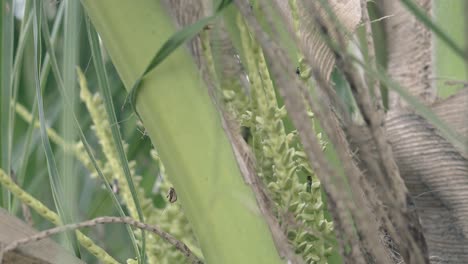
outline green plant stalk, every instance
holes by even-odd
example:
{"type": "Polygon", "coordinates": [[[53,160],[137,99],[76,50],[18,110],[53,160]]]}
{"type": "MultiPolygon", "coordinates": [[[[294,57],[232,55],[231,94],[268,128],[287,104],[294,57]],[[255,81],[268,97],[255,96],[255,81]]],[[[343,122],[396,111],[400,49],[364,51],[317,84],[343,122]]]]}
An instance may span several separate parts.
{"type": "MultiPolygon", "coordinates": [[[[2,23],[1,34],[1,80],[0,84],[1,89],[0,93],[1,97],[1,101],[0,124],[2,128],[0,135],[1,156],[0,163],[0,167],[5,169],[8,175],[10,175],[11,161],[12,141],[13,125],[10,112],[11,112],[10,102],[12,94],[12,82],[13,54],[14,27],[13,0],[7,0],[2,2],[1,7],[1,18],[2,23]]],[[[0,203],[2,207],[10,209],[10,195],[2,190],[1,189],[0,198],[0,203]]]]}
{"type": "MultiPolygon", "coordinates": [[[[438,38],[434,38],[435,43],[434,47],[435,63],[434,71],[436,79],[435,80],[438,90],[438,95],[444,98],[454,93],[458,90],[463,88],[463,85],[455,83],[451,84],[447,81],[455,80],[460,81],[468,81],[468,66],[463,58],[454,53],[450,47],[443,41],[438,38]]],[[[459,46],[466,47],[467,37],[464,28],[467,26],[465,21],[464,4],[465,0],[453,0],[449,1],[433,1],[435,17],[437,23],[459,46]]]]}
{"type": "MultiPolygon", "coordinates": [[[[24,16],[21,24],[21,28],[19,37],[18,41],[16,54],[13,65],[12,88],[12,92],[11,107],[10,111],[11,124],[13,124],[12,131],[14,131],[15,117],[16,117],[13,110],[17,102],[18,96],[17,98],[18,93],[20,80],[20,76],[22,72],[23,59],[24,53],[27,43],[31,43],[29,39],[32,39],[32,32],[31,28],[33,15],[30,2],[26,2],[24,9],[24,16]]],[[[22,166],[19,170],[17,169],[16,180],[20,185],[23,183],[23,179],[24,174],[21,173],[22,166]]],[[[30,143],[31,134],[27,134],[24,147],[26,154],[26,150],[30,143]]],[[[17,208],[17,201],[13,200],[10,205],[11,207],[11,212],[15,212],[15,205],[17,208]]],[[[12,143],[13,141],[13,135],[12,137],[12,143]]],[[[28,163],[26,162],[20,162],[23,163],[28,163]]]]}
{"type": "MultiPolygon", "coordinates": [[[[75,67],[78,63],[79,37],[81,17],[81,8],[79,2],[75,1],[67,1],[65,5],[64,30],[64,52],[62,69],[62,73],[64,85],[64,91],[72,101],[70,107],[63,106],[63,111],[61,117],[61,132],[66,142],[74,142],[78,136],[73,121],[73,112],[76,108],[76,98],[75,94],[77,89],[75,67]]],[[[67,220],[64,217],[64,221],[72,221],[77,218],[78,212],[75,205],[78,205],[78,175],[76,171],[77,164],[71,155],[63,155],[60,159],[59,168],[62,179],[65,197],[65,201],[63,201],[65,213],[71,216],[71,219],[67,220]]],[[[80,257],[81,255],[79,247],[75,245],[72,240],[72,244],[76,255],[80,257]]],[[[64,100],[63,104],[70,103],[64,100]]],[[[68,224],[72,222],[66,222],[63,224],[68,224]]]]}
{"type": "MultiPolygon", "coordinates": [[[[34,67],[33,67],[35,82],[36,97],[37,101],[40,125],[40,132],[43,148],[46,158],[49,175],[49,180],[53,196],[54,202],[62,222],[67,223],[72,221],[72,218],[66,205],[66,201],[63,186],[63,178],[59,175],[56,162],[46,130],[46,122],[45,118],[42,94],[39,77],[40,72],[41,50],[42,52],[41,43],[41,39],[40,24],[42,20],[42,2],[34,2],[34,25],[33,29],[34,43],[34,67]]],[[[72,247],[77,255],[79,257],[79,251],[75,234],[66,234],[67,240],[66,240],[72,247]]]]}
{"type": "MultiPolygon", "coordinates": [[[[114,110],[111,93],[106,70],[104,65],[105,63],[102,56],[97,33],[90,23],[89,18],[86,18],[86,23],[89,41],[90,42],[91,52],[97,75],[100,90],[104,95],[107,117],[107,124],[112,123],[117,123],[117,119],[114,110]]],[[[130,186],[133,182],[131,177],[135,175],[130,172],[128,163],[122,142],[120,131],[118,126],[110,126],[111,134],[114,142],[113,142],[122,166],[117,169],[124,167],[123,172],[123,176],[121,180],[124,183],[127,190],[128,196],[132,200],[127,202],[133,205],[137,215],[140,220],[144,220],[143,213],[141,208],[140,201],[133,200],[132,193],[130,186]]],[[[138,250],[138,246],[135,238],[129,225],[127,227],[128,230],[137,254],[137,258],[141,263],[145,263],[146,240],[144,231],[140,231],[142,244],[141,247],[141,255],[138,250]]],[[[138,190],[134,186],[132,186],[133,189],[138,190]]],[[[108,158],[115,156],[111,154],[111,157],[108,156],[108,158]]],[[[100,121],[94,120],[95,123],[100,121]]]]}
{"type": "MultiPolygon", "coordinates": [[[[22,158],[19,159],[22,160],[21,166],[18,170],[17,177],[17,182],[19,186],[23,186],[23,183],[25,178],[28,165],[30,160],[29,157],[32,151],[30,147],[30,143],[32,139],[32,134],[35,126],[39,128],[41,126],[37,120],[37,101],[34,97],[34,102],[32,108],[31,114],[29,114],[28,110],[21,105],[17,101],[15,107],[16,113],[19,114],[18,109],[22,107],[23,113],[28,114],[23,119],[29,115],[30,122],[27,118],[25,121],[29,123],[29,125],[26,134],[26,139],[24,144],[22,158]]],[[[46,54],[42,63],[40,78],[41,89],[43,92],[46,85],[46,80],[50,71],[50,59],[49,54],[46,54]]],[[[51,42],[55,44],[57,33],[63,17],[64,9],[64,4],[62,3],[58,9],[56,15],[51,36],[51,42]]],[[[13,212],[17,212],[18,207],[18,203],[13,203],[13,212]]],[[[32,9],[26,6],[24,10],[28,10],[32,9]]],[[[48,135],[49,134],[50,127],[47,131],[48,135]]],[[[32,35],[32,32],[29,33],[32,35]]],[[[31,41],[31,38],[28,39],[31,41]]]]}
{"type": "MultiPolygon", "coordinates": [[[[253,192],[244,182],[238,167],[230,145],[219,121],[219,117],[198,74],[194,63],[186,50],[180,48],[173,53],[144,79],[137,100],[136,106],[152,141],[157,147],[171,181],[174,185],[179,199],[199,241],[206,263],[281,263],[266,221],[260,215],[253,192]]],[[[159,2],[146,0],[136,2],[108,0],[96,1],[83,0],[84,7],[101,37],[127,90],[131,88],[158,49],[174,32],[174,26],[159,2]]]]}

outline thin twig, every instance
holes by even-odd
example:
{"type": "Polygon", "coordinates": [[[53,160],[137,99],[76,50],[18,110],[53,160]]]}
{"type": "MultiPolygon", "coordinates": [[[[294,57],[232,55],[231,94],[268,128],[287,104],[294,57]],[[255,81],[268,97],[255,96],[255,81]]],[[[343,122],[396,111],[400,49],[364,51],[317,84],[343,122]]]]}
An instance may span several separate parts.
{"type": "Polygon", "coordinates": [[[190,263],[199,264],[203,263],[184,243],[178,240],[168,233],[155,226],[146,224],[129,217],[110,217],[100,217],[79,223],[63,225],[63,226],[56,227],[46,230],[25,238],[19,239],[5,246],[0,253],[0,257],[4,255],[6,252],[14,250],[21,246],[32,242],[36,242],[44,239],[52,235],[68,231],[82,228],[95,226],[99,224],[112,224],[116,223],[123,224],[127,224],[139,229],[145,230],[153,233],[159,236],[172,245],[184,255],[190,263]]]}
{"type": "Polygon", "coordinates": [[[371,24],[374,23],[381,21],[385,19],[388,19],[396,15],[385,15],[387,16],[383,16],[381,17],[370,21],[371,24]]]}

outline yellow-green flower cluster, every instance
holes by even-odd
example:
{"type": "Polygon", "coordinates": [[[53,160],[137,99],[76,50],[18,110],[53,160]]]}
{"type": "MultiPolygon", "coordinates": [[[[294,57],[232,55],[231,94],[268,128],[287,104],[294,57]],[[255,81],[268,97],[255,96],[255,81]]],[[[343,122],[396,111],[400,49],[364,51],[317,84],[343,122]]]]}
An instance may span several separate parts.
{"type": "MultiPolygon", "coordinates": [[[[116,146],[112,139],[111,129],[102,99],[98,94],[92,95],[88,90],[84,76],[79,71],[80,85],[81,90],[80,95],[85,103],[92,119],[95,131],[107,161],[107,165],[113,173],[107,175],[109,181],[116,179],[119,185],[119,192],[122,202],[126,204],[131,217],[138,218],[137,210],[122,168],[119,163],[116,146]]],[[[169,204],[163,209],[159,209],[154,206],[152,200],[146,197],[143,190],[140,186],[141,177],[135,173],[136,161],[129,161],[129,169],[136,188],[136,192],[141,205],[144,218],[146,223],[152,225],[156,225],[165,231],[184,242],[193,252],[201,254],[194,244],[193,234],[187,220],[184,216],[178,205],[169,204]]],[[[148,234],[147,247],[147,255],[149,263],[181,263],[186,259],[183,255],[171,245],[159,237],[153,234],[148,234]]],[[[169,190],[170,186],[169,182],[165,179],[160,187],[160,192],[165,193],[169,190]]],[[[164,167],[160,161],[155,151],[151,154],[155,160],[159,162],[162,174],[164,172],[164,167]]],[[[142,233],[138,230],[134,231],[138,238],[142,233]]]]}
{"type": "MultiPolygon", "coordinates": [[[[137,210],[128,184],[122,167],[120,164],[116,146],[113,140],[109,119],[101,97],[97,94],[92,95],[88,89],[86,79],[80,70],[78,70],[78,74],[80,86],[80,98],[85,103],[93,123],[93,127],[107,162],[113,173],[112,175],[105,175],[105,176],[114,178],[106,178],[111,183],[115,178],[119,184],[120,191],[119,194],[127,207],[131,217],[138,218],[137,210]]],[[[144,198],[144,194],[138,191],[139,198],[144,198]]]]}
{"type": "MultiPolygon", "coordinates": [[[[257,162],[258,175],[263,178],[276,205],[277,214],[280,219],[287,214],[293,214],[299,226],[287,227],[288,237],[294,244],[296,252],[302,255],[307,263],[327,263],[327,258],[332,250],[332,243],[326,238],[330,236],[333,229],[332,223],[326,220],[324,214],[325,209],[322,201],[319,181],[306,161],[300,145],[292,146],[295,139],[295,133],[286,133],[283,120],[286,116],[285,108],[279,108],[274,88],[262,50],[249,34],[243,21],[239,16],[238,24],[241,34],[242,45],[246,60],[251,88],[251,103],[250,124],[254,140],[253,146],[257,162]],[[300,178],[301,171],[309,180],[304,183],[300,178]]],[[[283,223],[285,227],[290,223],[283,223]]]]}
{"type": "MultiPolygon", "coordinates": [[[[179,204],[167,202],[165,207],[161,209],[159,208],[154,208],[151,217],[147,219],[148,222],[157,224],[161,229],[169,233],[187,245],[198,257],[202,258],[201,252],[195,240],[192,229],[179,204]]],[[[162,263],[166,264],[177,263],[184,263],[185,257],[179,251],[175,250],[172,246],[164,242],[160,237],[155,237],[154,242],[156,246],[154,251],[152,253],[158,261],[153,263],[162,263]]],[[[168,180],[165,171],[164,166],[161,161],[157,152],[154,149],[150,151],[152,159],[159,163],[159,167],[160,175],[162,179],[158,187],[160,194],[167,194],[172,186],[168,180]]]]}
{"type": "MultiPolygon", "coordinates": [[[[81,90],[80,94],[82,99],[85,103],[93,121],[96,134],[101,145],[107,162],[105,163],[100,160],[96,161],[107,180],[111,182],[116,178],[119,186],[119,192],[122,202],[126,204],[131,216],[137,218],[136,208],[118,158],[115,145],[112,139],[109,121],[101,98],[98,94],[92,95],[89,91],[83,75],[79,72],[81,90]]],[[[129,161],[129,168],[136,187],[138,196],[146,223],[157,226],[184,242],[194,252],[201,258],[201,252],[196,245],[192,230],[180,207],[176,204],[167,204],[165,208],[161,209],[154,207],[152,200],[146,197],[143,190],[140,186],[141,177],[135,174],[136,161],[129,161]]],[[[181,263],[186,259],[182,254],[161,238],[152,234],[147,234],[147,255],[149,263],[181,263]]],[[[63,147],[65,151],[74,155],[91,174],[94,179],[97,175],[95,169],[82,143],[68,144],[52,129],[48,128],[47,133],[54,143],[63,147]]],[[[29,205],[54,224],[59,224],[57,215],[46,208],[38,200],[36,206],[36,200],[24,192],[19,191],[19,187],[15,189],[15,185],[11,185],[21,200],[29,205]]],[[[101,249],[97,249],[90,239],[78,232],[78,240],[86,247],[104,263],[116,263],[101,249]]],[[[33,122],[32,116],[24,106],[16,103],[16,113],[27,122],[33,122]]],[[[171,185],[165,176],[159,189],[162,194],[167,193],[171,185]]],[[[161,172],[164,176],[164,167],[154,149],[151,156],[160,164],[161,172]]],[[[0,179],[6,179],[4,175],[0,172],[0,179]]],[[[137,260],[129,259],[127,263],[132,263],[137,260]]],[[[9,184],[9,181],[2,181],[2,184],[9,184]]],[[[136,230],[135,234],[139,236],[140,232],[136,230]]],[[[37,120],[34,125],[39,127],[37,120]]]]}

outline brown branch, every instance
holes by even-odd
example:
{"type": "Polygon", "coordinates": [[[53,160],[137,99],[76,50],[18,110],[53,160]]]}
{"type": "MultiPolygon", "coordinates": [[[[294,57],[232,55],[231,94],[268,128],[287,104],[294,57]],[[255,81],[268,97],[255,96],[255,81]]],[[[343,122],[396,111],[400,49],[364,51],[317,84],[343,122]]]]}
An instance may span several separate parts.
{"type": "MultiPolygon", "coordinates": [[[[340,31],[336,29],[340,27],[331,29],[325,24],[326,18],[322,17],[319,17],[315,19],[317,20],[319,25],[318,27],[322,29],[322,33],[327,34],[330,32],[334,32],[334,38],[338,39],[338,41],[341,45],[341,50],[345,50],[346,48],[344,44],[344,37],[337,33],[340,31]]],[[[349,161],[349,152],[346,151],[346,149],[341,148],[339,152],[340,155],[341,153],[341,159],[346,163],[347,173],[353,175],[353,174],[358,176],[354,176],[350,178],[352,179],[359,179],[360,173],[358,169],[357,169],[352,161],[349,161]]],[[[370,187],[366,187],[362,186],[366,181],[361,180],[361,185],[364,190],[364,192],[370,197],[366,197],[371,199],[376,196],[375,195],[373,191],[370,187]]],[[[385,150],[389,150],[388,142],[387,144],[384,140],[383,133],[383,131],[381,127],[380,128],[380,135],[375,136],[379,138],[378,141],[382,142],[386,145],[381,144],[381,146],[388,148],[385,150]]],[[[332,89],[328,88],[330,89],[325,89],[325,93],[329,95],[331,101],[336,102],[337,102],[336,97],[337,96],[333,94],[332,89]]],[[[334,138],[336,139],[332,139],[332,142],[340,148],[340,147],[344,145],[338,138],[334,138]]],[[[358,182],[356,181],[351,180],[351,184],[353,185],[353,190],[356,190],[358,193],[361,187],[357,184],[352,184],[358,182]]],[[[373,208],[375,208],[379,209],[380,214],[377,214],[384,216],[382,208],[378,204],[380,203],[374,202],[374,204],[373,208]]],[[[402,195],[400,199],[401,203],[400,204],[406,205],[406,202],[405,195],[402,195]]],[[[381,159],[384,162],[388,161],[387,160],[386,156],[390,158],[390,163],[391,161],[391,152],[386,155],[381,159]]],[[[319,70],[315,67],[316,68],[312,71],[315,73],[315,77],[317,80],[317,75],[321,75],[319,70]]],[[[319,9],[315,7],[311,13],[314,14],[320,14],[320,10],[319,9]]],[[[318,111],[314,108],[314,104],[309,101],[309,106],[313,109],[314,113],[318,113],[318,111]]],[[[367,248],[371,250],[372,252],[373,248],[373,246],[377,243],[368,243],[368,244],[367,248]]],[[[388,166],[394,171],[392,172],[398,172],[398,168],[397,170],[395,163],[393,161],[393,167],[388,166]]],[[[382,113],[378,113],[379,115],[376,116],[382,120],[381,124],[383,125],[383,113],[381,112],[382,113]]],[[[327,128],[328,132],[335,136],[334,132],[338,130],[333,130],[333,132],[330,132],[331,128],[327,128]]],[[[375,163],[373,157],[369,156],[367,157],[371,158],[368,160],[373,162],[371,163],[375,163]]],[[[322,117],[322,118],[318,117],[322,122],[326,123],[327,122],[322,120],[326,119],[325,120],[327,119],[322,117]]],[[[400,226],[404,225],[403,221],[398,221],[400,226]]],[[[405,186],[401,183],[401,179],[400,182],[399,186],[403,186],[403,191],[405,186]]],[[[384,199],[391,202],[389,203],[391,203],[395,200],[389,199],[384,199]]],[[[327,82],[322,80],[322,85],[320,86],[325,87],[323,84],[327,82]]],[[[339,129],[335,122],[334,129],[339,129]]],[[[392,228],[393,234],[396,235],[396,231],[392,228]]],[[[372,238],[369,238],[369,233],[366,237],[372,241],[372,238]]],[[[315,62],[312,66],[312,67],[317,66],[315,62]]],[[[400,179],[399,178],[399,175],[395,175],[397,176],[396,180],[400,179]]],[[[378,129],[374,129],[374,135],[378,129]]],[[[383,254],[375,254],[374,255],[380,256],[383,254]]],[[[370,99],[364,102],[369,103],[370,99]]],[[[308,93],[308,92],[304,93],[307,97],[308,93]]],[[[387,197],[390,193],[392,192],[387,192],[387,197]]],[[[367,95],[366,95],[368,99],[371,96],[367,95]]],[[[365,231],[364,233],[361,232],[362,235],[365,235],[365,231]]],[[[379,166],[375,166],[373,167],[379,168],[379,166]]],[[[317,101],[322,102],[322,99],[317,101]]],[[[402,188],[397,188],[398,191],[402,188]]],[[[367,109],[372,109],[368,107],[367,109]]],[[[345,115],[345,120],[347,119],[345,115]]],[[[345,123],[349,123],[349,121],[345,123]]],[[[383,109],[382,107],[379,108],[383,109]]],[[[384,221],[387,222],[388,224],[388,221],[384,221]]],[[[376,113],[371,113],[374,114],[376,113]]]]}
{"type": "MultiPolygon", "coordinates": [[[[425,242],[419,240],[420,234],[415,237],[409,229],[412,224],[418,226],[418,219],[413,217],[411,222],[407,210],[407,189],[399,173],[398,167],[393,157],[392,150],[388,142],[384,128],[385,124],[383,109],[377,109],[372,103],[369,89],[361,76],[358,75],[354,66],[344,57],[339,57],[339,62],[349,82],[357,104],[368,128],[377,153],[377,157],[373,156],[371,150],[367,145],[360,148],[361,158],[366,164],[368,169],[372,169],[371,173],[376,181],[377,186],[387,186],[388,189],[383,189],[379,190],[383,201],[390,209],[391,214],[389,216],[393,221],[395,229],[391,228],[389,231],[393,237],[400,237],[400,247],[403,257],[407,263],[414,263],[411,261],[416,261],[416,263],[428,263],[428,258],[425,253],[427,252],[425,242]],[[399,234],[395,230],[406,230],[399,234]]],[[[421,234],[421,229],[416,233],[421,234]]]]}
{"type": "Polygon", "coordinates": [[[129,217],[99,217],[94,219],[74,224],[69,224],[49,229],[21,239],[16,240],[3,247],[1,252],[0,257],[7,252],[14,250],[26,244],[42,240],[56,234],[68,231],[82,228],[95,226],[99,224],[113,224],[117,223],[122,224],[127,224],[139,229],[145,230],[153,233],[159,236],[172,245],[184,255],[190,263],[199,264],[203,263],[185,244],[164,231],[155,226],[153,226],[140,222],[129,217]]]}
{"type": "MultiPolygon", "coordinates": [[[[377,221],[381,221],[385,226],[389,226],[393,229],[389,224],[388,215],[382,209],[382,204],[371,185],[378,186],[371,178],[364,179],[354,161],[349,161],[350,157],[340,157],[347,165],[346,172],[350,179],[352,187],[354,191],[362,191],[371,205],[377,221]]],[[[343,71],[344,62],[349,62],[346,58],[347,54],[339,52],[347,49],[344,35],[340,30],[345,30],[333,13],[330,13],[328,19],[333,21],[337,24],[330,24],[334,27],[330,29],[330,25],[324,22],[326,18],[316,18],[315,20],[319,27],[323,28],[322,33],[322,37],[331,45],[334,56],[343,71]],[[333,43],[333,38],[327,34],[333,30],[338,43],[333,43]],[[339,46],[339,50],[335,49],[339,46]]],[[[359,144],[359,156],[353,156],[359,163],[361,158],[366,164],[367,175],[373,175],[376,179],[381,174],[380,166],[375,162],[375,158],[369,155],[365,156],[361,155],[369,152],[367,145],[359,144]]],[[[362,242],[365,244],[364,249],[373,255],[370,257],[376,260],[383,259],[382,251],[378,252],[374,250],[374,245],[380,244],[375,242],[377,234],[367,234],[361,231],[360,234],[362,242]]],[[[351,139],[360,143],[359,138],[369,135],[369,129],[359,129],[347,118],[344,119],[343,129],[351,139]]],[[[341,141],[332,140],[337,147],[342,149],[340,152],[351,153],[350,149],[343,135],[341,141]]],[[[314,76],[321,88],[329,91],[333,88],[314,70],[314,76]]],[[[312,13],[318,13],[319,6],[314,5],[309,5],[312,13]]],[[[353,72],[353,78],[359,78],[357,72],[353,72]]],[[[350,67],[349,63],[345,65],[350,67]]],[[[312,108],[312,102],[309,103],[312,108]]],[[[328,92],[329,95],[334,93],[328,92]]],[[[334,131],[340,131],[339,129],[334,131]]]]}
{"type": "MultiPolygon", "coordinates": [[[[408,197],[406,188],[399,174],[397,166],[393,158],[392,150],[386,139],[384,128],[384,114],[382,108],[378,108],[370,102],[372,102],[369,90],[365,82],[348,58],[347,54],[342,52],[347,48],[343,37],[348,34],[345,27],[339,24],[340,22],[332,12],[329,12],[329,17],[335,24],[332,29],[326,22],[326,19],[318,17],[314,19],[321,29],[323,27],[322,33],[332,41],[335,37],[338,43],[337,47],[332,46],[335,57],[339,67],[343,71],[349,82],[358,106],[369,130],[371,138],[376,148],[378,155],[376,159],[372,154],[372,149],[365,145],[361,145],[359,151],[361,158],[369,170],[369,175],[374,175],[368,179],[375,182],[376,186],[387,186],[391,188],[379,190],[379,194],[386,205],[390,207],[388,217],[393,220],[394,227],[386,225],[393,237],[399,237],[402,241],[403,257],[407,262],[416,261],[419,263],[427,263],[426,246],[423,238],[421,242],[422,231],[415,228],[416,232],[410,232],[411,226],[419,226],[417,217],[412,216],[407,211],[407,201],[408,197]],[[395,230],[408,230],[399,235],[395,230]],[[327,35],[333,31],[333,36],[327,35]]],[[[319,14],[319,8],[315,5],[309,4],[313,14],[319,14]]],[[[359,135],[355,134],[357,140],[359,135]]]]}
{"type": "MultiPolygon", "coordinates": [[[[368,133],[359,129],[347,119],[341,120],[345,124],[341,127],[339,121],[334,114],[332,107],[322,103],[325,100],[313,100],[309,92],[305,91],[303,93],[314,113],[321,122],[324,129],[336,149],[340,159],[343,163],[346,174],[353,192],[357,192],[359,196],[354,199],[363,206],[360,208],[366,216],[375,215],[375,219],[367,221],[361,218],[362,228],[358,228],[361,237],[360,241],[364,243],[363,249],[375,259],[385,260],[384,250],[378,240],[378,232],[379,228],[376,223],[381,221],[387,224],[390,223],[382,206],[382,203],[376,193],[375,189],[371,187],[372,182],[365,175],[356,164],[356,156],[352,154],[350,146],[346,139],[345,132],[353,138],[361,137],[368,133]],[[320,108],[313,106],[321,103],[323,108],[327,109],[326,113],[333,113],[325,115],[320,108]],[[373,211],[369,212],[369,206],[373,211]],[[371,228],[367,228],[370,224],[371,228]]],[[[314,76],[317,81],[318,86],[325,90],[329,90],[334,89],[314,70],[314,76]]],[[[355,219],[360,219],[358,215],[355,219]]]]}

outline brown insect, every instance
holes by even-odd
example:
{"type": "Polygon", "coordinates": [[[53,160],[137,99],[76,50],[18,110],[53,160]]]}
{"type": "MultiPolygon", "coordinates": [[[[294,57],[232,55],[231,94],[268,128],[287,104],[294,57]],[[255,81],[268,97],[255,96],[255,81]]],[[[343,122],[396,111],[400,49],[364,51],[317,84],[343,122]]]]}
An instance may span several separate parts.
{"type": "Polygon", "coordinates": [[[175,203],[177,200],[177,195],[175,189],[172,187],[171,186],[166,197],[170,203],[175,203]]]}

